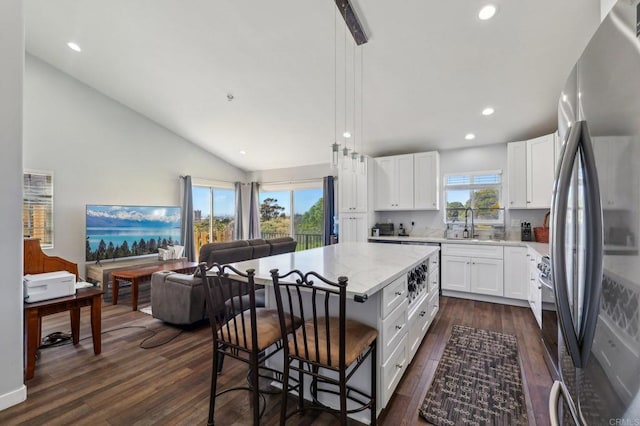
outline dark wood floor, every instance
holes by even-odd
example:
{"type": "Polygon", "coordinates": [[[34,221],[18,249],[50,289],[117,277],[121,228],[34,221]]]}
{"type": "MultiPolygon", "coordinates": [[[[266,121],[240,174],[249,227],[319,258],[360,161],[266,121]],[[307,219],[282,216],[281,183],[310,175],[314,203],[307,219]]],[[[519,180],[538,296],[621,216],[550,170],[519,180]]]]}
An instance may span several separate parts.
{"type": "MultiPolygon", "coordinates": [[[[0,425],[29,424],[35,425],[48,424],[137,425],[160,424],[183,425],[206,424],[211,366],[211,341],[209,328],[204,326],[184,331],[167,325],[141,312],[131,312],[126,296],[119,306],[105,305],[103,309],[103,333],[102,353],[94,357],[91,344],[88,313],[83,311],[81,323],[81,341],[78,346],[68,345],[43,349],[36,367],[35,377],[27,382],[28,398],[26,402],[0,412],[0,425]],[[174,337],[169,343],[150,349],[141,349],[140,342],[154,334],[144,345],[151,346],[174,337]]],[[[552,382],[544,363],[537,325],[529,309],[442,297],[441,309],[390,403],[379,419],[381,425],[403,425],[426,424],[418,415],[418,409],[424,397],[454,324],[483,328],[517,335],[522,367],[530,424],[548,425],[547,400],[552,382]]],[[[231,392],[218,399],[216,410],[216,423],[222,425],[251,425],[248,392],[231,392]]],[[[238,361],[226,359],[220,386],[243,382],[246,376],[246,367],[238,361]]],[[[57,314],[46,318],[43,323],[43,336],[54,331],[69,331],[68,314],[57,314]]],[[[337,424],[334,417],[328,414],[309,413],[305,418],[291,419],[290,424],[322,425],[337,424]]],[[[279,407],[278,397],[267,397],[267,405],[262,424],[278,425],[279,407]]]]}

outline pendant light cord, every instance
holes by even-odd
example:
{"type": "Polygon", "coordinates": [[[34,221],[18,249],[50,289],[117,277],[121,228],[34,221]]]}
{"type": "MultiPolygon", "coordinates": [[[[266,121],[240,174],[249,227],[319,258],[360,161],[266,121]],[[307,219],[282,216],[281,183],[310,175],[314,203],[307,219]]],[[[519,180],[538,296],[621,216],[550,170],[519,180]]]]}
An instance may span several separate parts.
{"type": "Polygon", "coordinates": [[[337,143],[337,82],[337,23],[337,13],[335,9],[334,9],[334,135],[333,140],[334,138],[334,143],[337,143]]]}

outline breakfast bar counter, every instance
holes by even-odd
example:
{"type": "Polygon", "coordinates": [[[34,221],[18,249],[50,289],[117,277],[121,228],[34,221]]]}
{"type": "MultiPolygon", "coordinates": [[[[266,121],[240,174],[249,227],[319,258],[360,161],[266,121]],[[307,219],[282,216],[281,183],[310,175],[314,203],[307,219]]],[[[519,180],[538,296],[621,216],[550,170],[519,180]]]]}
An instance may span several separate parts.
{"type": "Polygon", "coordinates": [[[312,249],[245,261],[232,265],[242,271],[252,268],[255,272],[256,283],[270,285],[272,281],[270,271],[275,268],[282,274],[297,269],[304,273],[313,271],[335,282],[340,275],[348,277],[347,295],[352,298],[368,297],[379,291],[405,273],[418,265],[434,253],[438,253],[438,247],[407,245],[393,245],[377,243],[360,243],[352,242],[332,245],[312,249]]]}
{"type": "MultiPolygon", "coordinates": [[[[270,271],[277,268],[282,275],[296,268],[304,273],[314,271],[332,281],[337,281],[339,276],[347,276],[347,317],[377,328],[378,334],[377,354],[378,366],[377,378],[378,414],[385,407],[421,343],[439,308],[439,247],[420,245],[396,245],[380,243],[342,243],[319,248],[235,263],[234,267],[242,271],[255,269],[255,282],[266,286],[266,305],[272,308],[276,307],[270,271]]],[[[360,371],[369,371],[369,367],[363,365],[352,379],[358,387],[365,391],[370,388],[370,379],[360,371]]],[[[351,416],[358,420],[368,424],[369,412],[365,410],[351,416]]],[[[270,366],[277,368],[283,364],[277,353],[272,359],[270,366]]],[[[369,357],[364,363],[371,362],[369,357]]],[[[332,401],[323,401],[332,405],[332,401]]]]}

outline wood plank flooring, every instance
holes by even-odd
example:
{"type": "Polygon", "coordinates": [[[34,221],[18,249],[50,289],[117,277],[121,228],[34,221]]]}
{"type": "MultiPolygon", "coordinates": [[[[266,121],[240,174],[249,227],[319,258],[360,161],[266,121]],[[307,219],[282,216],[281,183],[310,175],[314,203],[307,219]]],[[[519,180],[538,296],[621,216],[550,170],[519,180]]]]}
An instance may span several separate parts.
{"type": "MultiPolygon", "coordinates": [[[[165,324],[143,313],[131,311],[130,302],[125,296],[118,306],[104,305],[102,354],[93,356],[88,310],[83,309],[81,324],[81,341],[78,346],[68,345],[43,349],[36,365],[36,376],[27,382],[28,398],[26,402],[0,412],[0,425],[80,424],[95,425],[145,425],[156,424],[187,425],[206,424],[211,368],[211,343],[210,330],[207,325],[182,330],[165,324]],[[171,340],[166,344],[150,349],[140,348],[141,342],[147,338],[144,345],[150,346],[171,340]]],[[[548,425],[547,400],[552,382],[544,362],[538,327],[529,309],[442,297],[441,309],[390,403],[379,418],[379,424],[392,426],[428,424],[419,417],[418,412],[454,324],[483,328],[515,335],[518,341],[530,424],[548,425]]],[[[216,423],[222,425],[251,425],[251,416],[248,392],[229,392],[217,400],[216,423]]],[[[244,382],[247,370],[244,363],[226,358],[219,384],[222,388],[244,382]]],[[[331,414],[311,412],[305,416],[292,419],[289,424],[312,425],[339,424],[331,414]]],[[[54,331],[69,331],[68,313],[47,316],[43,322],[43,337],[54,331]]],[[[267,406],[260,424],[277,425],[279,420],[279,396],[266,396],[267,406]]]]}

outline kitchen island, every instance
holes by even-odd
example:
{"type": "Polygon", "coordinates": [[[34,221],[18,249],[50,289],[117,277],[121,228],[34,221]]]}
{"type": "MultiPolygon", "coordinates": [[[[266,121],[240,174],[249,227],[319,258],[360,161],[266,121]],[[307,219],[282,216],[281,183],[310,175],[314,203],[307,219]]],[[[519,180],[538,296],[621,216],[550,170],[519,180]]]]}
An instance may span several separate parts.
{"type": "MultiPolygon", "coordinates": [[[[378,329],[377,357],[379,366],[377,376],[378,414],[387,404],[408,365],[415,354],[439,307],[439,247],[433,246],[395,245],[375,243],[342,243],[319,248],[235,263],[234,267],[243,271],[251,268],[255,270],[256,283],[266,285],[266,306],[276,308],[270,271],[275,268],[282,274],[296,268],[304,273],[314,271],[334,282],[340,276],[348,276],[347,295],[347,316],[378,329]]],[[[370,388],[368,365],[363,365],[349,383],[367,392],[370,388]]],[[[354,419],[368,424],[369,414],[367,410],[353,415],[354,419]]],[[[275,357],[272,366],[282,365],[282,359],[275,357]]]]}

